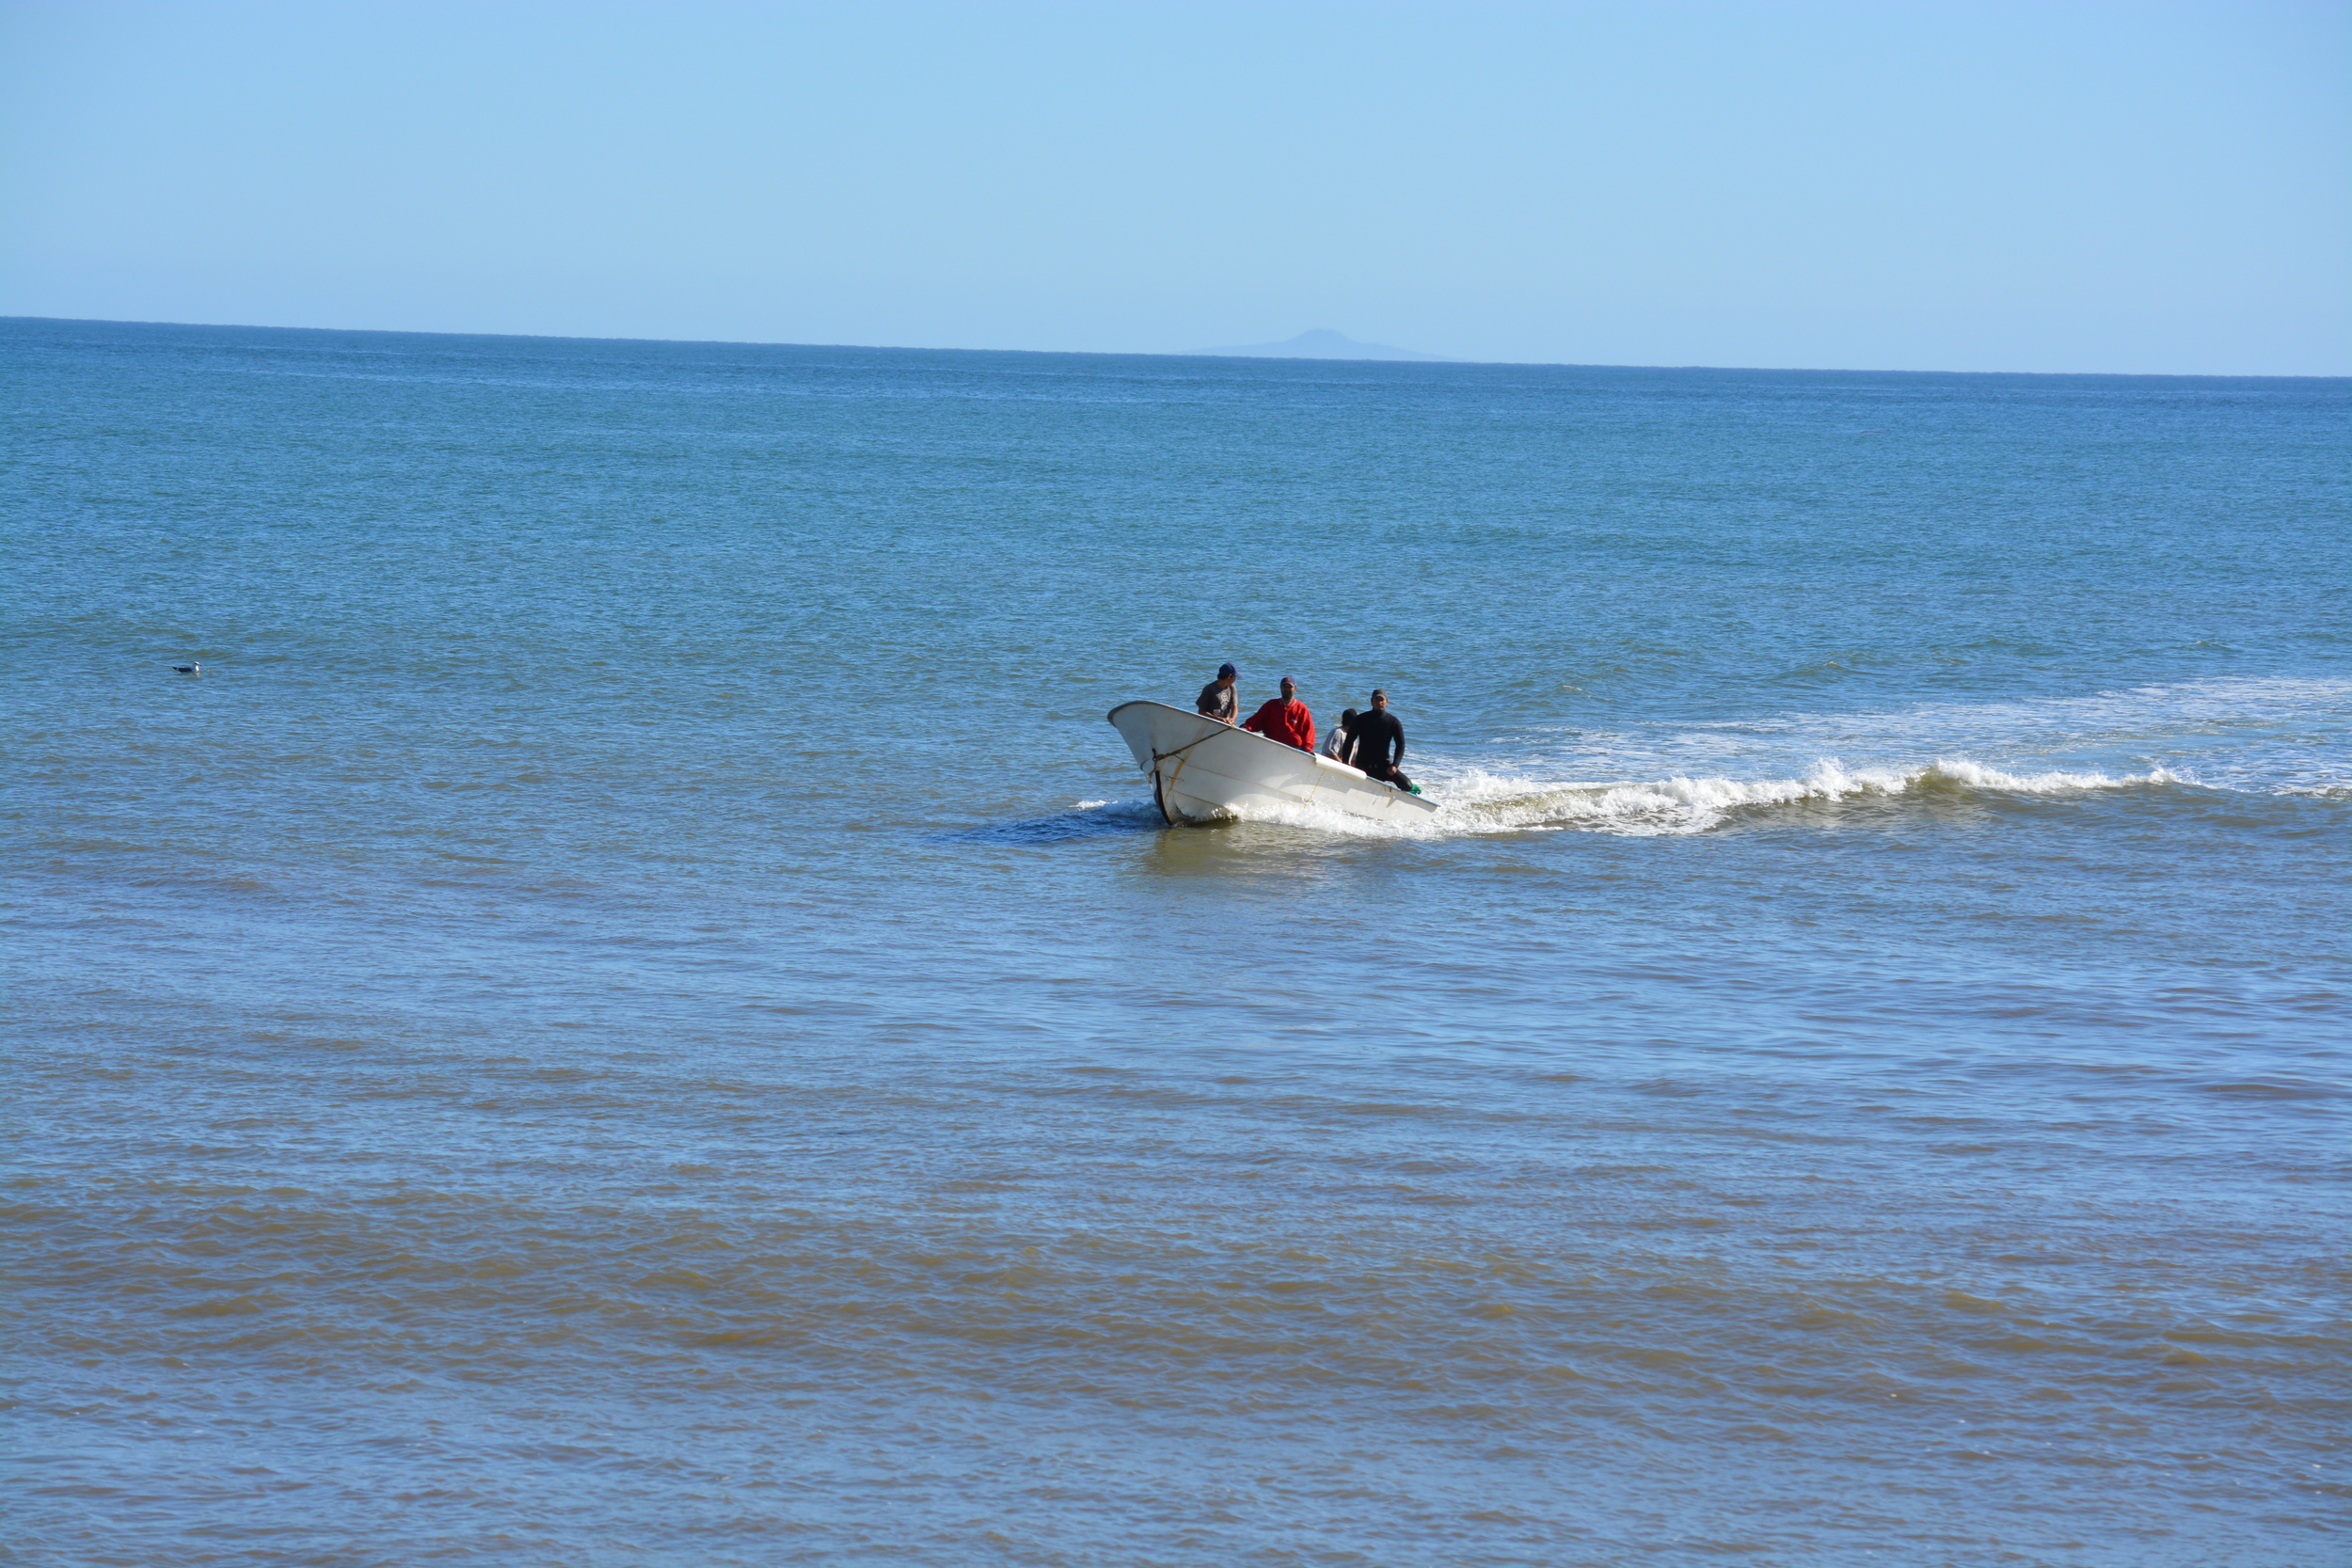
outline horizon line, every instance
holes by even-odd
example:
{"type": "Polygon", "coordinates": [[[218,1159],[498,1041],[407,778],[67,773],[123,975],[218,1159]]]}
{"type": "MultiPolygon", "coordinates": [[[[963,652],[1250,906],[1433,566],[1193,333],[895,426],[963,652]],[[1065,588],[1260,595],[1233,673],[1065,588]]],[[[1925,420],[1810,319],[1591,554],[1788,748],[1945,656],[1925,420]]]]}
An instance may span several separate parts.
{"type": "Polygon", "coordinates": [[[1952,370],[1820,366],[1774,366],[1707,364],[1654,365],[1549,360],[1485,360],[1438,357],[1412,360],[1393,360],[1203,353],[1200,351],[1100,350],[928,347],[923,345],[832,343],[500,332],[464,332],[406,328],[297,326],[246,323],[211,323],[0,314],[0,323],[37,322],[74,325],[177,327],[253,331],[350,333],[393,336],[484,338],[529,341],[635,343],[755,348],[841,349],[892,353],[1019,355],[1115,358],[1147,357],[1361,367],[1371,365],[1440,371],[1450,368],[1522,368],[1662,371],[1742,371],[1783,373],[1828,373],[1897,375],[2094,377],[2123,379],[2175,379],[2315,381],[2352,380],[2352,373],[1952,370]]]}

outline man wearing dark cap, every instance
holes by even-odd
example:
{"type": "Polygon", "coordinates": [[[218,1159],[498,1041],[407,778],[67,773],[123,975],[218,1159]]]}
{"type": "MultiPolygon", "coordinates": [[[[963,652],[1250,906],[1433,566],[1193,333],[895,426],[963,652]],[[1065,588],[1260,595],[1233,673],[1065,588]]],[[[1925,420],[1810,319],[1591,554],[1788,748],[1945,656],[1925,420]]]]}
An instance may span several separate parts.
{"type": "Polygon", "coordinates": [[[1237,696],[1235,689],[1237,670],[1232,662],[1220,664],[1216,679],[1204,686],[1197,701],[1197,712],[1232,725],[1235,721],[1237,710],[1237,696]]]}
{"type": "Polygon", "coordinates": [[[1371,694],[1371,708],[1359,714],[1352,728],[1352,747],[1347,761],[1372,778],[1387,782],[1405,791],[1415,789],[1399,766],[1406,748],[1401,721],[1389,710],[1385,690],[1376,689],[1371,694]]]}
{"type": "Polygon", "coordinates": [[[1315,733],[1312,716],[1307,705],[1295,699],[1295,683],[1287,675],[1280,682],[1280,696],[1264,704],[1242,727],[1311,753],[1315,744],[1315,733]]]}

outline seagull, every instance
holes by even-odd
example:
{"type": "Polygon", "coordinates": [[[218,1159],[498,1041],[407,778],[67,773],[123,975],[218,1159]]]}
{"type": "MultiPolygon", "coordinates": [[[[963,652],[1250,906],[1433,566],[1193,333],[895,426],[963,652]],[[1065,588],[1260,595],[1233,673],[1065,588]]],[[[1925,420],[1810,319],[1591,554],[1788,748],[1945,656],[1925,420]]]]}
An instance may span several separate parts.
{"type": "Polygon", "coordinates": [[[200,674],[202,671],[200,663],[177,664],[170,667],[177,673],[187,674],[200,674]]]}

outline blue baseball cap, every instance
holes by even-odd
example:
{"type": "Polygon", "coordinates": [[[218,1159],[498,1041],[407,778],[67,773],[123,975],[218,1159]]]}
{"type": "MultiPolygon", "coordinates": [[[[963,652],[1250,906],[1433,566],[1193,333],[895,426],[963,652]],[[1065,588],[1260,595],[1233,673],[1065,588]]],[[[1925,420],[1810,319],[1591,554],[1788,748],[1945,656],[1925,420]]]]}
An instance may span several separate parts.
{"type": "Polygon", "coordinates": [[[1235,666],[1231,662],[1221,663],[1217,671],[1218,679],[1236,676],[1238,673],[1235,666]]]}

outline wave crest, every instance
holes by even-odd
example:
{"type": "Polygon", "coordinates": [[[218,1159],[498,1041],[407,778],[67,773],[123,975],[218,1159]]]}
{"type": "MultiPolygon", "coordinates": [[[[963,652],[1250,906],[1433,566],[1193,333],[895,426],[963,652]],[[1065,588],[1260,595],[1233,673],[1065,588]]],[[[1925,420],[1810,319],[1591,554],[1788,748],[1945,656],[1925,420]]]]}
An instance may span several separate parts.
{"type": "Polygon", "coordinates": [[[1740,814],[1805,802],[1829,802],[1877,796],[1978,794],[2053,795],[2186,783],[2164,768],[2122,776],[2092,771],[2010,772],[1960,757],[1908,768],[1851,768],[1827,757],[1803,777],[1755,780],[1678,776],[1653,782],[1612,784],[1549,784],[1476,772],[1445,783],[1440,829],[1498,832],[1565,828],[1635,835],[1685,834],[1706,832],[1740,814]]]}

